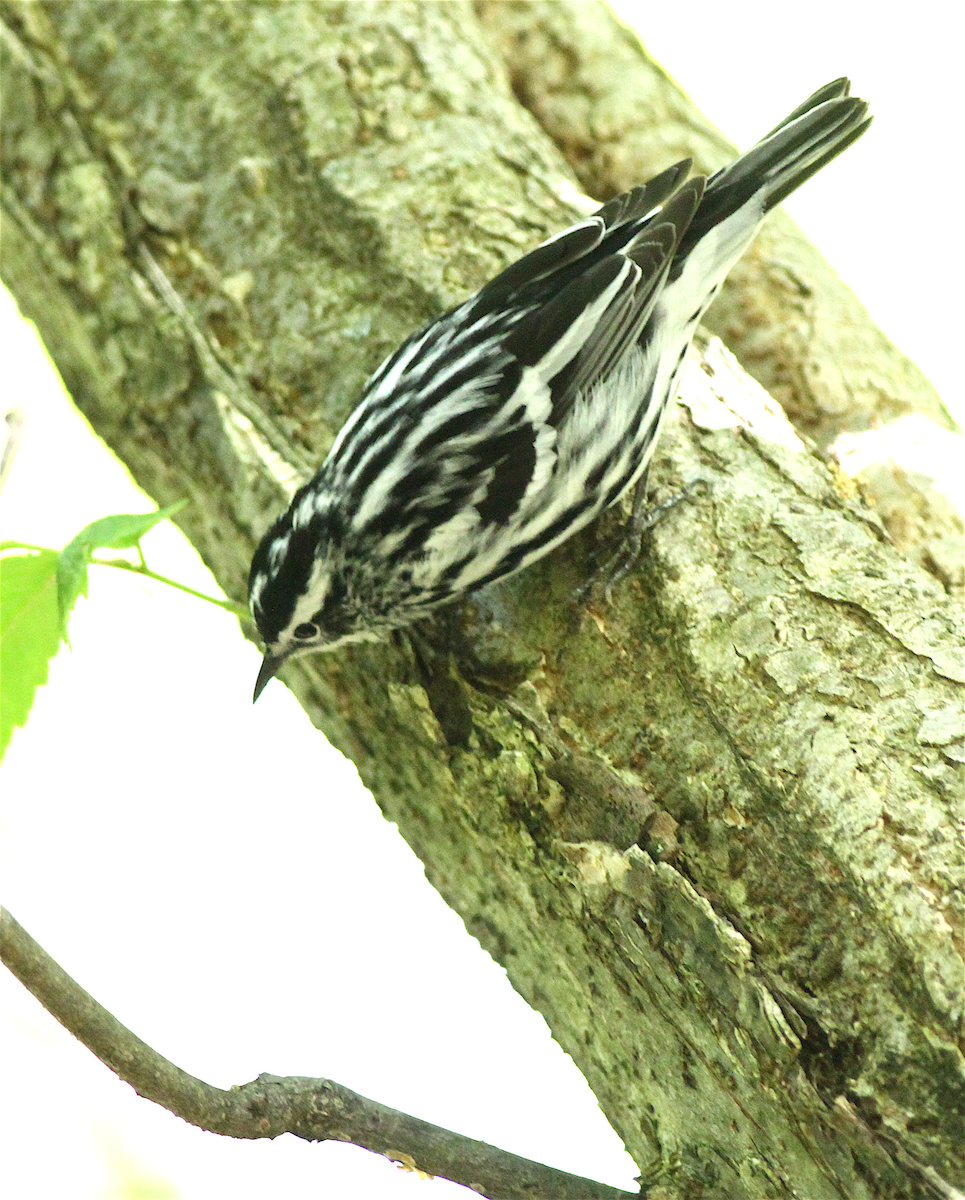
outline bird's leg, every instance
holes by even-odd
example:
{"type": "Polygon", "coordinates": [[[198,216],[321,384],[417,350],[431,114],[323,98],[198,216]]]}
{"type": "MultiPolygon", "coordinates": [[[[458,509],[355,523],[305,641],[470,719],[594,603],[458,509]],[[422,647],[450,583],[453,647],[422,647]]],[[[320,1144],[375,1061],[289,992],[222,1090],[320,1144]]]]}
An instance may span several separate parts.
{"type": "Polygon", "coordinates": [[[619,545],[614,553],[601,564],[596,564],[589,577],[577,590],[574,597],[581,606],[587,602],[591,592],[602,583],[605,599],[608,604],[612,602],[612,591],[615,585],[627,575],[639,559],[644,539],[649,532],[666,513],[689,494],[686,488],[657,505],[649,507],[647,503],[648,470],[635,486],[630,517],[623,529],[619,545]]]}
{"type": "Polygon", "coordinates": [[[687,496],[687,491],[683,489],[655,506],[647,506],[647,481],[645,475],[635,488],[630,518],[624,528],[620,546],[604,568],[604,572],[608,577],[605,583],[606,600],[610,602],[613,587],[628,574],[640,558],[644,539],[665,514],[687,496]]]}

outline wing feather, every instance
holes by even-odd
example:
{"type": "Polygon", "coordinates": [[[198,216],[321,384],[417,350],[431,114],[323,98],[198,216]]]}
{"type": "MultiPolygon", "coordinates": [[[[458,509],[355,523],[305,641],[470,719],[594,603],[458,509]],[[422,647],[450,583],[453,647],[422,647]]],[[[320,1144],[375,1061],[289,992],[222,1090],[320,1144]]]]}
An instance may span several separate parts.
{"type": "Polygon", "coordinates": [[[699,176],[690,181],[624,245],[586,269],[532,314],[516,323],[505,344],[520,361],[537,369],[551,385],[553,425],[559,425],[569,414],[578,398],[589,393],[598,382],[613,372],[638,341],[653,310],[680,241],[700,202],[705,180],[699,176]]]}

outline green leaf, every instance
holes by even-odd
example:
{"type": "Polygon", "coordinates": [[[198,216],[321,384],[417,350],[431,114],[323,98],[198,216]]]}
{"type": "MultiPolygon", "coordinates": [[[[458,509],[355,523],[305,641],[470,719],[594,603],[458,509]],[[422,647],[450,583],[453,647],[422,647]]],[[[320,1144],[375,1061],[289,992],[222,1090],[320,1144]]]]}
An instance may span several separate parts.
{"type": "Polygon", "coordinates": [[[137,514],[117,514],[97,519],[82,529],[60,553],[57,565],[57,599],[62,631],[65,641],[68,618],[79,595],[87,595],[88,574],[87,569],[94,551],[98,549],[123,549],[137,546],[141,537],[157,524],[181,509],[187,501],[183,500],[151,513],[137,514]]]}
{"type": "Polygon", "coordinates": [[[78,533],[62,553],[77,545],[86,546],[91,552],[96,549],[118,549],[134,547],[148,531],[163,520],[181,510],[186,503],[185,499],[150,513],[132,514],[116,514],[95,520],[78,533]]]}
{"type": "Polygon", "coordinates": [[[54,550],[41,550],[25,554],[4,553],[0,560],[0,758],[4,753],[14,729],[24,724],[32,706],[36,689],[46,682],[50,660],[57,654],[60,637],[56,582],[58,555],[54,550]]]}

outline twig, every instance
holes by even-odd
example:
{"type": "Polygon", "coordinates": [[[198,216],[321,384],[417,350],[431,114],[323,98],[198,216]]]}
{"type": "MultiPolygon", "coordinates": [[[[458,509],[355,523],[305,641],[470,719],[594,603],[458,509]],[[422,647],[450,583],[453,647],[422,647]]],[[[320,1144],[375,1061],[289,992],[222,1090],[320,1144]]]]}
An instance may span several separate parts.
{"type": "Polygon", "coordinates": [[[455,1181],[492,1200],[623,1200],[634,1194],[542,1165],[410,1116],[359,1095],[328,1079],[264,1075],[226,1092],[184,1072],[137,1037],[88,994],[42,949],[7,911],[0,908],[0,958],[37,999],[65,1027],[136,1092],[204,1130],[238,1138],[273,1138],[287,1131],[310,1141],[338,1140],[359,1145],[407,1167],[455,1181]]]}
{"type": "Polygon", "coordinates": [[[131,572],[164,584],[219,607],[244,620],[251,620],[251,614],[247,608],[228,599],[220,599],[197,590],[175,580],[160,574],[149,568],[141,555],[141,563],[134,563],[124,559],[105,559],[91,556],[90,563],[94,565],[101,565],[131,572]]]}

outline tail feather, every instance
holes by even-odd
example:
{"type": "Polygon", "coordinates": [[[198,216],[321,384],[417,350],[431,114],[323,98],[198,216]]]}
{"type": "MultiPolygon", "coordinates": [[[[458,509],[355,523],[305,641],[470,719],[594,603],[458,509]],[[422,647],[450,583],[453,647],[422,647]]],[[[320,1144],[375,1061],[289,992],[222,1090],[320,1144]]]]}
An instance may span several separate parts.
{"type": "Polygon", "coordinates": [[[809,112],[821,104],[837,99],[850,97],[850,80],[845,77],[841,77],[821,87],[789,114],[773,129],[761,137],[759,141],[766,141],[793,121],[809,112]]]}
{"type": "Polygon", "coordinates": [[[678,251],[681,258],[712,229],[753,200],[760,208],[761,217],[778,204],[860,137],[871,122],[866,101],[849,97],[849,80],[841,78],[818,90],[745,154],[710,177],[702,203],[678,251]]]}

